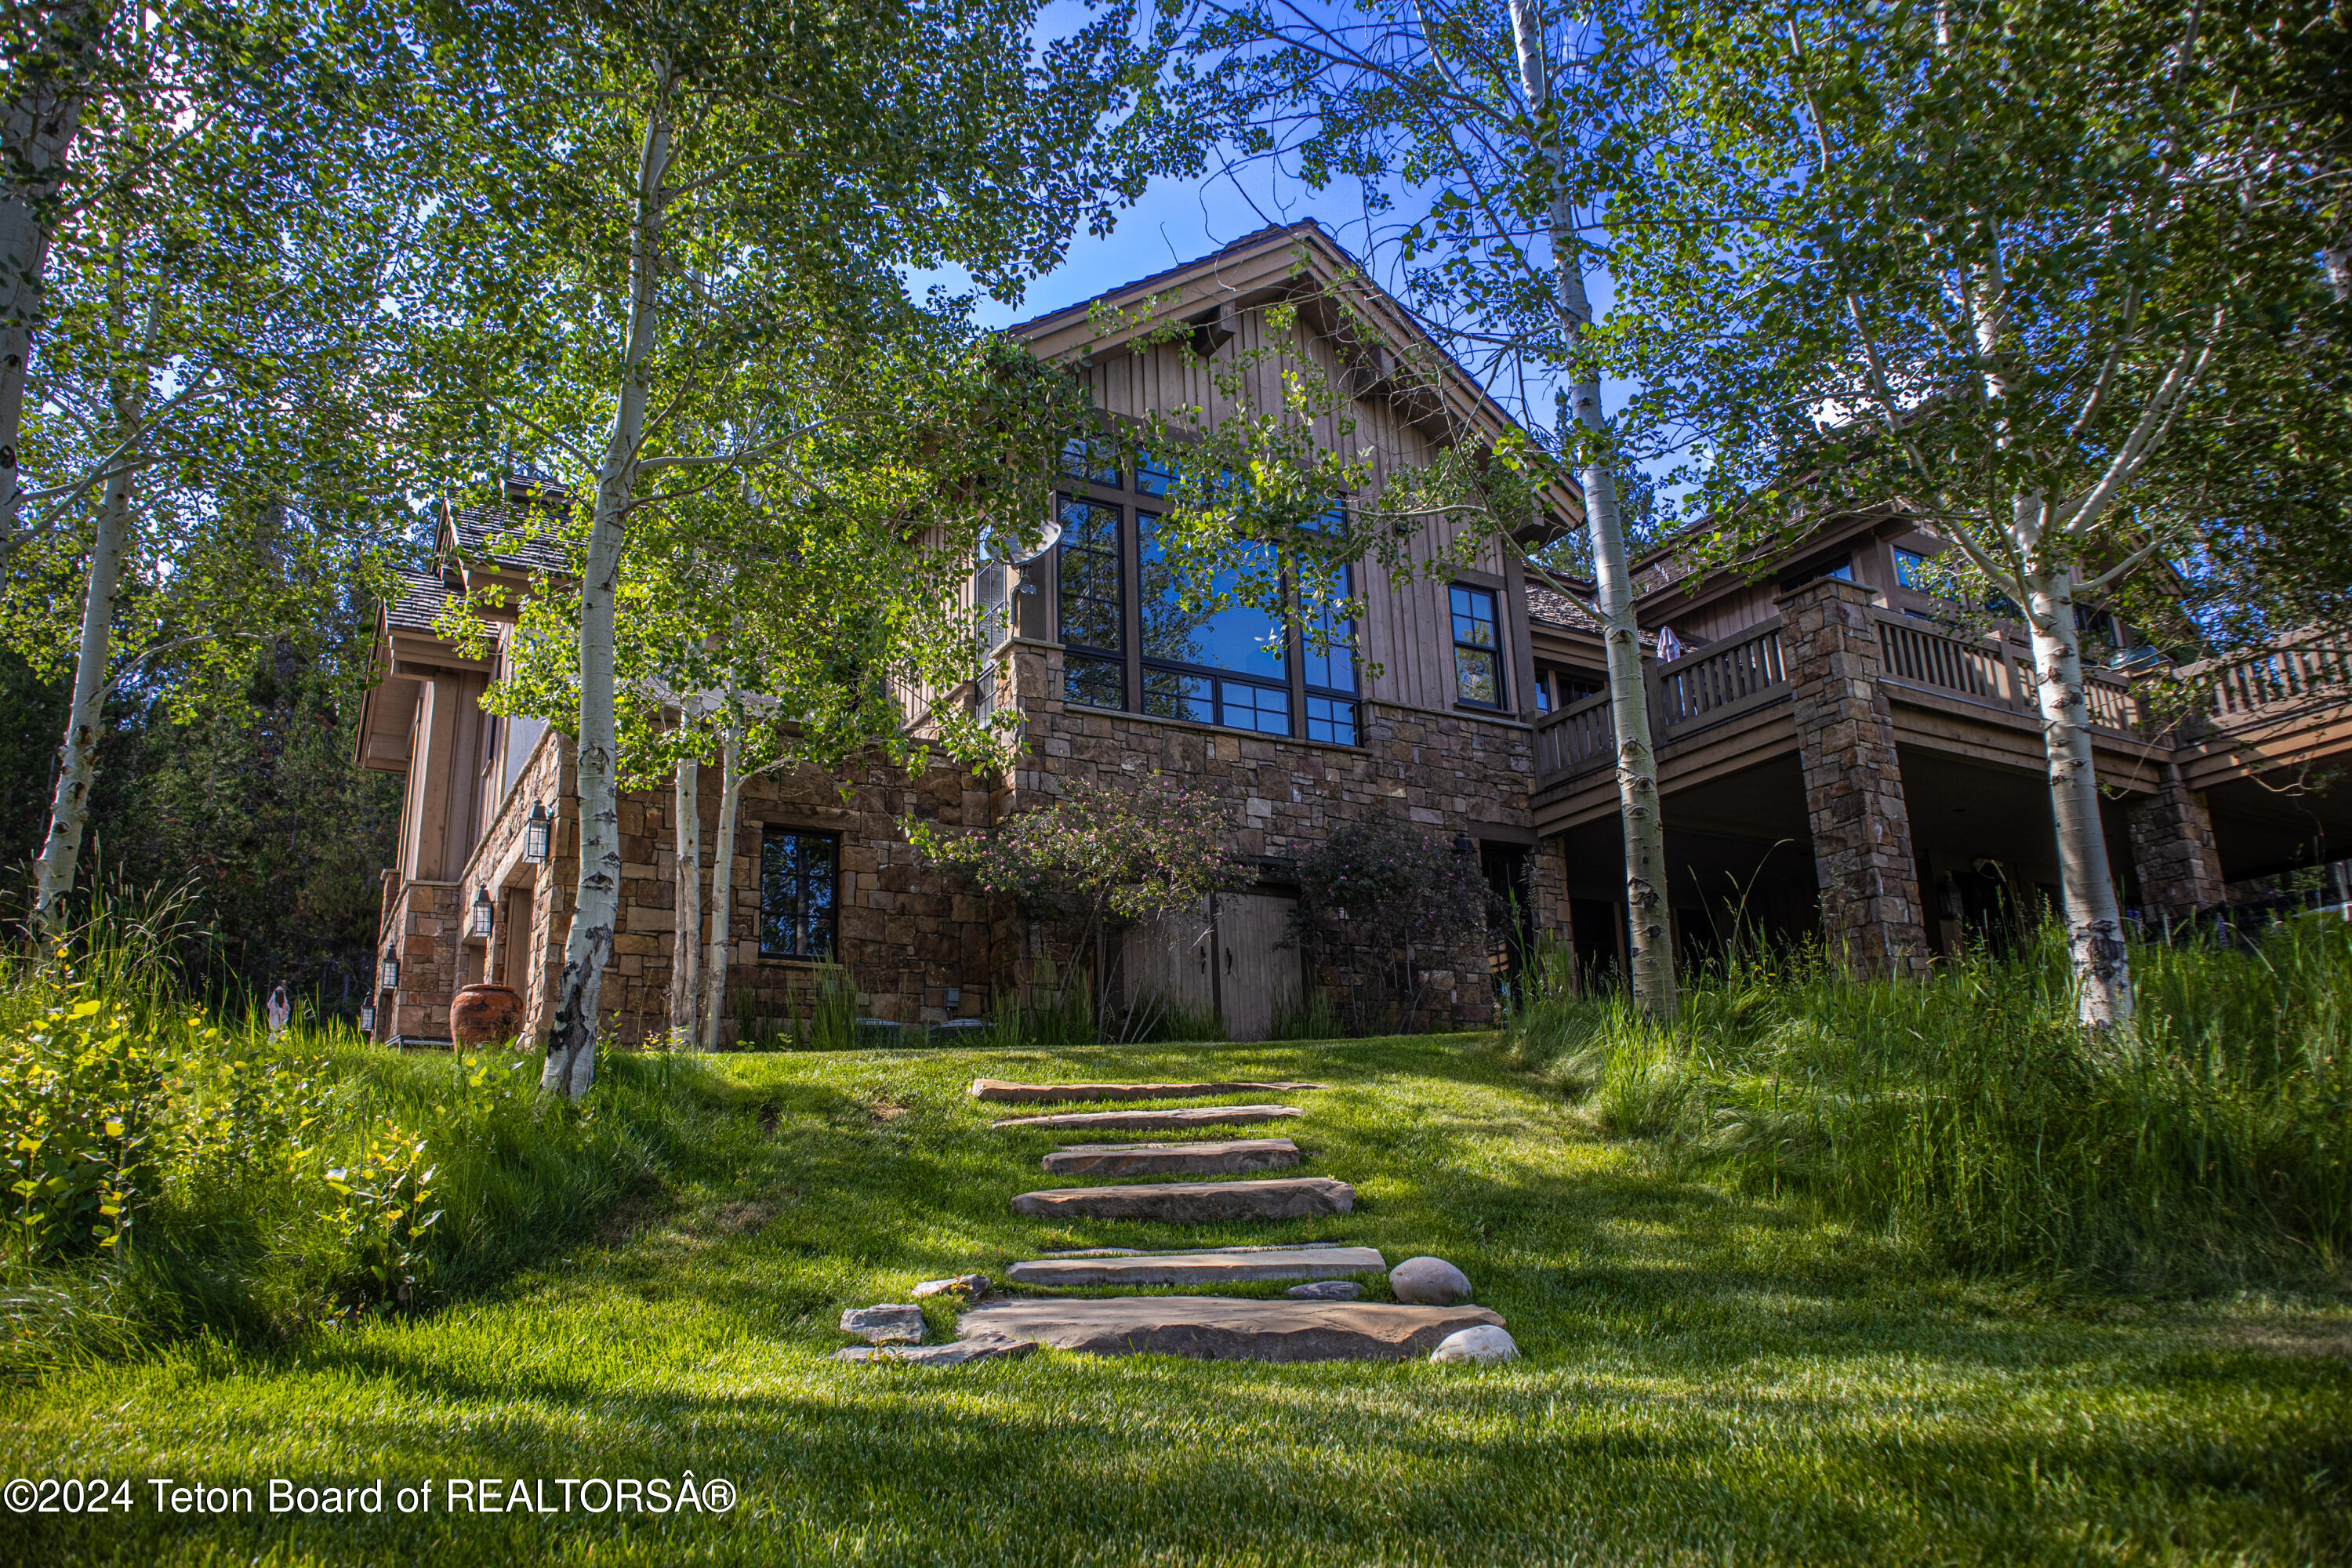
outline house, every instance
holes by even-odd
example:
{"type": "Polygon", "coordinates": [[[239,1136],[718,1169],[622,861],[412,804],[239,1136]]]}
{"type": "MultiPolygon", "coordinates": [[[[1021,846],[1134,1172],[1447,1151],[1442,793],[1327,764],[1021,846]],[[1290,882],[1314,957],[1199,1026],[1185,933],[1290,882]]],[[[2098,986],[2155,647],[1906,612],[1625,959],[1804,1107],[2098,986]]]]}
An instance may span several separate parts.
{"type": "MultiPolygon", "coordinates": [[[[1589,969],[1623,968],[1622,863],[1600,642],[1574,600],[1528,580],[1509,551],[1435,574],[1359,566],[1364,614],[1345,651],[1318,652],[1269,616],[1172,615],[1150,568],[1168,479],[1116,435],[1156,410],[1222,405],[1219,387],[1171,339],[1227,362],[1271,342],[1267,306],[1307,299],[1282,348],[1343,386],[1377,468],[1504,437],[1512,420],[1465,374],[1408,375],[1387,344],[1443,357],[1312,223],[1278,227],[1014,329],[1037,354],[1087,380],[1112,440],[1062,483],[1059,543],[1028,565],[982,569],[974,593],[1005,609],[979,681],[931,699],[1015,707],[1021,754],[1010,771],[758,774],[742,791],[731,879],[729,1039],[803,1015],[822,976],[846,972],[871,1016],[910,1024],[981,1016],[1003,994],[1045,983],[1037,931],[920,861],[903,823],[983,828],[1080,782],[1168,773],[1214,794],[1258,884],[1216,899],[1192,931],[1130,931],[1108,963],[1181,1006],[1216,1009],[1233,1038],[1265,1037],[1318,989],[1351,984],[1286,942],[1298,858],[1344,823],[1387,818],[1445,837],[1514,898],[1529,931],[1574,949],[1589,969]]],[[[1694,956],[1738,927],[1787,937],[1819,931],[1867,963],[1943,952],[2056,879],[2040,741],[2021,642],[1962,632],[1910,567],[1937,545],[1895,516],[1825,528],[1769,577],[1683,572],[1668,554],[1639,563],[1677,940],[1694,956]]],[[[398,863],[384,873],[376,1035],[410,1043],[446,1040],[455,989],[488,978],[523,993],[530,1037],[548,1029],[577,873],[576,794],[566,738],[478,706],[499,669],[512,612],[486,609],[491,645],[481,658],[435,630],[451,603],[488,584],[520,593],[559,563],[516,533],[537,492],[516,485],[497,506],[443,509],[434,559],[383,611],[359,761],[406,777],[398,863]]],[[[2223,900],[2227,880],[2294,867],[2352,834],[2352,790],[2278,794],[2278,781],[2352,746],[2343,656],[2315,649],[2261,667],[2210,671],[2216,705],[2200,721],[2147,734],[2126,681],[2102,675],[2095,699],[2114,861],[2152,915],[2183,917],[2223,900]]],[[[601,1004],[622,1041],[663,1033],[676,907],[673,799],[666,791],[622,796],[623,911],[601,1004]]],[[[1484,1025],[1516,946],[1425,955],[1432,1024],[1484,1025]]],[[[715,771],[699,789],[705,864],[717,837],[715,771]]],[[[1532,528],[1576,526],[1577,497],[1565,495],[1532,528]]]]}

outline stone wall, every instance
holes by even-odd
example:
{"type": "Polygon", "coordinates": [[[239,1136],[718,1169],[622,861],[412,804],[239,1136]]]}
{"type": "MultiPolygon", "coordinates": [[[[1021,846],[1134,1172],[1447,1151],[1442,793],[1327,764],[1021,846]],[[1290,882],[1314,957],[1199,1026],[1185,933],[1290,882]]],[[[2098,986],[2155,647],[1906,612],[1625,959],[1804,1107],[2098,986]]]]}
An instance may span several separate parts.
{"type": "Polygon", "coordinates": [[[1928,949],[1910,826],[1891,716],[1880,681],[1878,639],[1868,613],[1874,598],[1868,587],[1824,577],[1781,595],[1782,633],[1822,905],[1822,942],[1857,969],[1870,973],[1918,974],[1926,973],[1928,949]]]}
{"type": "Polygon", "coordinates": [[[2163,782],[2156,795],[2134,805],[2128,814],[2130,845],[2143,915],[2151,920],[2186,921],[2227,900],[2211,816],[2203,795],[2188,788],[2177,765],[2168,764],[2163,782]]]}

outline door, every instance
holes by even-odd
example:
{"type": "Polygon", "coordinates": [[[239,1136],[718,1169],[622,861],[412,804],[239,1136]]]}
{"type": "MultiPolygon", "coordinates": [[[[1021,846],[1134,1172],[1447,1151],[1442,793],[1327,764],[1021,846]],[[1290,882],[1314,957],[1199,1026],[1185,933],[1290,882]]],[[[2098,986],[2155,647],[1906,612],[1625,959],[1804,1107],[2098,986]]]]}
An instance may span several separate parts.
{"type": "Polygon", "coordinates": [[[1219,1002],[1227,1038],[1237,1041],[1269,1039],[1277,1022],[1297,1013],[1303,998],[1303,954],[1292,940],[1296,898],[1269,894],[1222,894],[1215,898],[1219,1002]]]}
{"type": "Polygon", "coordinates": [[[1120,955],[1126,999],[1131,1009],[1156,1009],[1204,1020],[1213,1019],[1216,1008],[1215,984],[1211,969],[1213,928],[1204,910],[1199,912],[1158,917],[1129,927],[1124,935],[1120,955]]]}

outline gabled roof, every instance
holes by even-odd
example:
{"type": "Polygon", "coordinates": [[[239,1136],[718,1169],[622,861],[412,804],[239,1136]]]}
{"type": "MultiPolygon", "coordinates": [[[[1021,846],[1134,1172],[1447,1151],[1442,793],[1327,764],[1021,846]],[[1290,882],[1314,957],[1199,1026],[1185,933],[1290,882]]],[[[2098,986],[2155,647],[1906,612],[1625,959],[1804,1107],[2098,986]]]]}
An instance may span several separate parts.
{"type": "Polygon", "coordinates": [[[549,525],[562,517],[552,503],[541,498],[519,499],[511,494],[501,500],[472,506],[446,505],[436,552],[453,553],[460,560],[520,573],[563,574],[570,569],[565,551],[557,541],[548,536],[549,525]]]}
{"type": "Polygon", "coordinates": [[[396,595],[385,604],[383,614],[385,627],[431,632],[436,619],[457,595],[437,571],[402,570],[396,595]]]}
{"type": "MultiPolygon", "coordinates": [[[[1328,283],[1349,278],[1355,291],[1354,303],[1390,341],[1432,353],[1441,367],[1439,395],[1452,415],[1491,437],[1524,430],[1517,419],[1386,291],[1365,278],[1356,259],[1318,221],[1307,219],[1254,231],[1198,259],[1158,271],[1009,328],[1043,359],[1055,360],[1116,344],[1171,322],[1213,321],[1220,309],[1247,310],[1296,292],[1300,282],[1328,283]],[[1103,306],[1132,314],[1107,335],[1098,335],[1092,312],[1103,306]]],[[[1570,480],[1568,498],[1580,511],[1582,496],[1570,480]]]]}

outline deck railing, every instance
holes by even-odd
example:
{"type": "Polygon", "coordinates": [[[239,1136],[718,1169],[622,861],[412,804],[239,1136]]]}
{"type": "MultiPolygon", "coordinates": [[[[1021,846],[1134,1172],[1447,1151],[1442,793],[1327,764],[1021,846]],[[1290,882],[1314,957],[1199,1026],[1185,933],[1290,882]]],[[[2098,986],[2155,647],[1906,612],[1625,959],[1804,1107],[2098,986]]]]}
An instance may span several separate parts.
{"type": "MultiPolygon", "coordinates": [[[[1654,742],[1662,745],[1786,696],[1788,681],[1778,616],[1741,631],[1738,636],[1645,670],[1654,742]]],[[[1617,747],[1610,699],[1605,692],[1570,706],[1538,722],[1536,738],[1538,775],[1549,779],[1573,777],[1611,765],[1617,747]]]]}
{"type": "MultiPolygon", "coordinates": [[[[1890,682],[2031,716],[2039,712],[2032,649],[1998,633],[1979,637],[1966,637],[1910,617],[1873,611],[1879,631],[1883,672],[1890,682]]],[[[2111,671],[2085,668],[2085,694],[2091,727],[2120,734],[2135,734],[2140,716],[2127,679],[2111,671]]]]}
{"type": "Polygon", "coordinates": [[[2308,705],[2352,701],[2352,650],[2340,646],[2306,645],[2284,648],[2220,665],[2202,674],[2210,693],[2210,721],[2225,730],[2268,722],[2308,705]]]}

